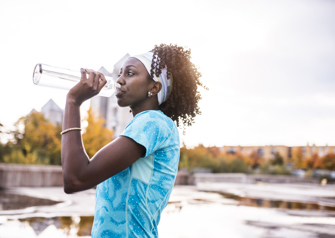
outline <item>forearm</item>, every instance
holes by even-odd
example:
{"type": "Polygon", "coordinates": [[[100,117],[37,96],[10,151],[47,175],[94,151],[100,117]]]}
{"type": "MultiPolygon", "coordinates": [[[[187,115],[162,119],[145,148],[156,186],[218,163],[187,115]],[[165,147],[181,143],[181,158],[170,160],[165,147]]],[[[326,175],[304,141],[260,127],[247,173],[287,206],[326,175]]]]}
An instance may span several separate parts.
{"type": "MultiPolygon", "coordinates": [[[[80,183],[84,176],[82,173],[85,171],[85,167],[89,165],[89,159],[86,153],[83,145],[82,138],[81,134],[79,130],[70,131],[62,135],[62,143],[61,156],[63,172],[64,184],[64,188],[65,192],[69,193],[78,190],[74,187],[80,187],[80,183]]],[[[64,116],[63,126],[63,130],[71,128],[81,128],[80,115],[80,105],[77,105],[71,98],[67,98],[64,116]]]]}

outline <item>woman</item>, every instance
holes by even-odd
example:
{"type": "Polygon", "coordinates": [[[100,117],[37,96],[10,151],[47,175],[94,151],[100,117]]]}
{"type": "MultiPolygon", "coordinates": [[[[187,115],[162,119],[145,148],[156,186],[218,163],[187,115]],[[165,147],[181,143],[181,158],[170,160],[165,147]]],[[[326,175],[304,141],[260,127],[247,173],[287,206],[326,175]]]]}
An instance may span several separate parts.
{"type": "Polygon", "coordinates": [[[67,194],[91,188],[97,185],[95,214],[91,237],[158,237],[157,227],[162,211],[167,204],[177,173],[180,150],[180,144],[177,126],[190,126],[195,116],[200,113],[198,103],[201,97],[197,90],[199,86],[203,86],[199,80],[201,75],[190,61],[190,51],[174,45],[164,45],[156,46],[151,52],[128,58],[124,63],[117,81],[122,87],[116,93],[118,105],[122,107],[129,106],[134,117],[121,135],[102,149],[90,160],[85,152],[80,131],[80,105],[86,100],[98,94],[107,81],[101,73],[90,70],[81,70],[82,76],[80,82],[70,90],[67,96],[63,126],[62,139],[62,162],[64,181],[64,189],[67,194]]]}

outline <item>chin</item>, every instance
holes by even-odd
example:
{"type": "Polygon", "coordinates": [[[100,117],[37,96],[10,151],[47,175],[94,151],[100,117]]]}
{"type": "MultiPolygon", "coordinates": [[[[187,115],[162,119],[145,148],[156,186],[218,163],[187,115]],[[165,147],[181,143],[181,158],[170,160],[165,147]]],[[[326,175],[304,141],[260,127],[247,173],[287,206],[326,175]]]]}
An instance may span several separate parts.
{"type": "Polygon", "coordinates": [[[118,106],[122,107],[126,107],[130,105],[124,102],[121,102],[123,101],[118,99],[117,102],[118,106]]]}

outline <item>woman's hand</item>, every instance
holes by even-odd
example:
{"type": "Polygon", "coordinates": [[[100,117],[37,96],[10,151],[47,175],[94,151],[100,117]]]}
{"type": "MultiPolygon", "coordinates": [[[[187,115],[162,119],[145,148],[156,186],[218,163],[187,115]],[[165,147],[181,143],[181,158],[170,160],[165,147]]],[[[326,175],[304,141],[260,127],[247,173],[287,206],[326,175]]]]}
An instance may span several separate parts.
{"type": "Polygon", "coordinates": [[[79,83],[72,88],[69,92],[67,96],[67,99],[73,101],[76,105],[80,106],[83,102],[91,98],[99,93],[103,87],[107,82],[104,75],[102,73],[92,70],[88,69],[84,69],[80,68],[81,74],[81,79],[79,83]]]}

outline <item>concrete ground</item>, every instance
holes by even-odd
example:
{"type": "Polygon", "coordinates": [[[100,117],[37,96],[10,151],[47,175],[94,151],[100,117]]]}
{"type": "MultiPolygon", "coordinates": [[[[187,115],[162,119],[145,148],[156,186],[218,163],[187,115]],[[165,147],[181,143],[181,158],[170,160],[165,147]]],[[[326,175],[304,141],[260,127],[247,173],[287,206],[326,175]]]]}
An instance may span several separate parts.
{"type": "MultiPolygon", "coordinates": [[[[240,206],[239,201],[223,197],[218,193],[228,193],[243,196],[274,200],[282,200],[319,203],[335,207],[335,185],[322,186],[318,185],[284,184],[245,184],[223,183],[201,183],[196,186],[176,186],[171,195],[169,204],[163,212],[159,226],[160,238],[200,238],[204,237],[255,238],[277,238],[281,237],[300,238],[326,238],[335,237],[335,212],[294,210],[240,206]]],[[[20,237],[14,235],[23,226],[13,222],[23,218],[36,217],[93,216],[94,210],[95,190],[93,189],[70,195],[65,194],[60,186],[50,188],[13,188],[5,192],[55,200],[61,203],[49,206],[38,206],[17,210],[0,210],[0,238],[7,238],[20,237]],[[3,231],[7,232],[7,236],[1,236],[3,231]]],[[[49,234],[56,234],[56,228],[50,226],[37,236],[28,236],[27,230],[21,230],[27,237],[54,237],[49,234]]],[[[63,236],[59,234],[55,237],[78,237],[76,236],[63,236]]]]}
{"type": "MultiPolygon", "coordinates": [[[[327,207],[331,210],[335,211],[335,186],[334,184],[322,186],[318,184],[268,184],[264,183],[252,184],[224,183],[199,183],[197,186],[197,190],[202,191],[207,191],[216,192],[224,194],[231,194],[242,197],[267,200],[272,201],[284,201],[317,204],[321,207],[327,207]]],[[[293,210],[288,212],[292,215],[296,213],[301,215],[305,213],[306,215],[317,215],[320,213],[316,211],[305,211],[293,210]]],[[[335,213],[322,212],[321,215],[335,216],[335,213]]]]}
{"type": "Polygon", "coordinates": [[[62,187],[26,187],[24,188],[13,188],[5,190],[7,193],[24,195],[34,197],[48,199],[61,202],[55,205],[47,206],[41,206],[29,207],[24,209],[16,210],[0,211],[0,216],[5,215],[8,217],[16,218],[25,217],[33,217],[42,216],[46,217],[53,216],[94,216],[95,194],[95,189],[92,189],[77,193],[73,194],[67,194],[64,192],[62,187]]]}

